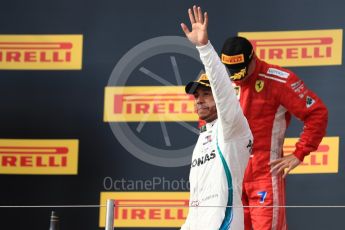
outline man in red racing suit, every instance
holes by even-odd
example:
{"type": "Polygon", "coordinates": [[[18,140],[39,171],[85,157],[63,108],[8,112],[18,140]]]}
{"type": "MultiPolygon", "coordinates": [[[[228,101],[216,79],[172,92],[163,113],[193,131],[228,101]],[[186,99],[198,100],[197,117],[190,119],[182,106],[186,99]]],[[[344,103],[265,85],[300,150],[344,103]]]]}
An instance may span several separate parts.
{"type": "Polygon", "coordinates": [[[285,214],[285,208],[273,207],[278,206],[285,206],[285,177],[290,171],[301,163],[306,155],[316,150],[325,134],[328,120],[328,112],[326,107],[316,94],[307,88],[303,82],[293,72],[275,65],[269,64],[257,58],[249,41],[241,37],[233,37],[226,40],[223,47],[221,58],[223,63],[227,66],[245,116],[248,121],[254,137],[254,143],[251,156],[244,176],[242,201],[244,206],[274,206],[267,208],[253,207],[245,208],[245,230],[283,230],[287,229],[285,214]],[[304,123],[303,131],[293,153],[287,156],[283,156],[283,145],[285,133],[291,118],[291,113],[304,123]]]}

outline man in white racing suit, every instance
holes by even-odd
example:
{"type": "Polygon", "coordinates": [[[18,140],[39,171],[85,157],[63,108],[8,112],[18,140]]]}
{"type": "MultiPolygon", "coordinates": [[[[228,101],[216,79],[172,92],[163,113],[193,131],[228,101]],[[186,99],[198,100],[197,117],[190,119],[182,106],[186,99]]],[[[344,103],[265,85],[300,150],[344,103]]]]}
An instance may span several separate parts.
{"type": "Polygon", "coordinates": [[[200,118],[206,121],[206,125],[201,127],[201,131],[193,153],[190,174],[190,207],[186,221],[180,229],[185,230],[210,230],[223,229],[244,230],[243,208],[241,200],[242,192],[242,183],[245,170],[250,155],[253,139],[247,120],[244,116],[225,67],[209,41],[207,33],[208,17],[206,12],[203,16],[200,7],[195,6],[188,11],[192,27],[191,32],[183,22],[181,26],[187,37],[197,48],[206,71],[197,81],[191,82],[186,85],[186,93],[194,95],[197,112],[200,118]]]}

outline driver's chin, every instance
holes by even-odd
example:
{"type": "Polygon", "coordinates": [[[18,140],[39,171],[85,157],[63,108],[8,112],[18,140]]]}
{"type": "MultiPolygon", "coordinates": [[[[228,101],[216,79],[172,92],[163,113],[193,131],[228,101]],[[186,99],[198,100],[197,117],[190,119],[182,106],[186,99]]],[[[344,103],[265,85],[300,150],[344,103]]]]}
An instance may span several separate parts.
{"type": "Polygon", "coordinates": [[[208,116],[209,118],[209,113],[207,112],[199,112],[198,115],[201,120],[207,120],[208,116]]]}

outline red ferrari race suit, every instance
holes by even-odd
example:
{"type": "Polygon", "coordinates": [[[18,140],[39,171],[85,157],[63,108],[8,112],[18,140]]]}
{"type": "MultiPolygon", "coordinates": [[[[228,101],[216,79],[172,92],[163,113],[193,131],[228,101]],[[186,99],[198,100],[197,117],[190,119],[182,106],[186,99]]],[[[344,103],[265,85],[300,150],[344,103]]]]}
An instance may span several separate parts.
{"type": "MultiPolygon", "coordinates": [[[[325,134],[328,118],[328,112],[326,107],[318,97],[304,85],[303,81],[298,78],[293,72],[278,66],[267,64],[266,62],[256,59],[256,65],[254,73],[243,80],[233,82],[237,91],[237,95],[240,101],[244,114],[248,121],[254,137],[254,143],[251,157],[248,163],[244,178],[242,202],[244,206],[285,206],[285,181],[282,177],[282,174],[274,177],[270,172],[270,167],[268,163],[283,156],[283,145],[285,133],[290,121],[292,114],[304,123],[304,127],[299,140],[296,144],[294,154],[299,160],[303,161],[304,157],[311,152],[316,150],[318,146],[325,134]]],[[[250,207],[245,209],[245,222],[246,230],[283,230],[287,229],[285,214],[285,208],[264,208],[250,207]]]]}

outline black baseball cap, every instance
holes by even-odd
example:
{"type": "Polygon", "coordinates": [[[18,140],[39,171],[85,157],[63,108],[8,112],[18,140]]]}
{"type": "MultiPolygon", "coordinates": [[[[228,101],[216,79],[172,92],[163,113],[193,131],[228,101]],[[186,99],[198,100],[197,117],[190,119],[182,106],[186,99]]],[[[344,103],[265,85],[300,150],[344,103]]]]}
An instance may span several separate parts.
{"type": "Polygon", "coordinates": [[[210,83],[208,78],[206,74],[202,73],[204,74],[201,74],[198,80],[190,82],[185,86],[185,92],[188,94],[193,94],[199,86],[210,88],[210,83]]]}
{"type": "Polygon", "coordinates": [[[224,43],[221,54],[221,58],[222,62],[226,65],[230,73],[230,78],[233,80],[240,80],[245,77],[247,73],[247,69],[249,64],[252,59],[254,53],[252,44],[247,39],[243,37],[235,36],[236,37],[231,37],[227,39],[224,43]]]}

